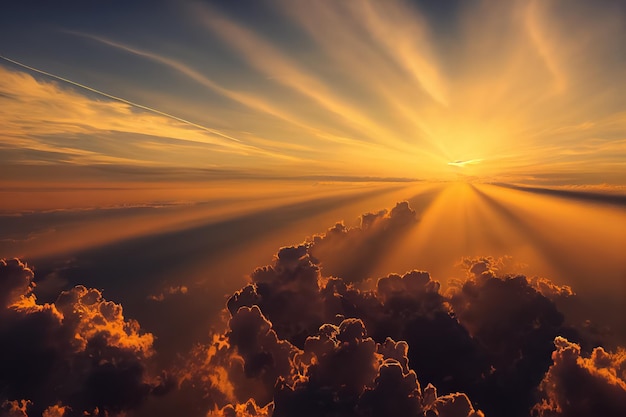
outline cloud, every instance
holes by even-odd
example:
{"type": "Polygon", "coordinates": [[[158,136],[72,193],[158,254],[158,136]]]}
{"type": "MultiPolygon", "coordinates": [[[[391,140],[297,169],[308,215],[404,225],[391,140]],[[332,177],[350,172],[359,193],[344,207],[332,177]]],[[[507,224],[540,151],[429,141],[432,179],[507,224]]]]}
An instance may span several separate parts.
{"type": "Polygon", "coordinates": [[[9,417],[28,417],[27,410],[32,403],[27,400],[14,400],[12,401],[4,401],[0,410],[4,416],[9,417]]]}
{"type": "Polygon", "coordinates": [[[588,191],[585,186],[562,188],[545,188],[519,185],[505,184],[496,184],[499,186],[525,192],[558,197],[580,202],[588,201],[590,202],[601,203],[619,206],[626,206],[626,196],[624,193],[624,185],[616,186],[610,186],[600,187],[602,186],[591,187],[592,191],[588,191]]]}
{"type": "MultiPolygon", "coordinates": [[[[336,411],[348,406],[356,395],[363,414],[385,413],[377,399],[385,392],[404,393],[395,403],[414,411],[473,415],[476,403],[488,415],[526,415],[534,405],[536,390],[550,366],[554,337],[563,336],[589,344],[581,333],[565,324],[564,315],[554,302],[575,296],[570,287],[557,285],[544,278],[528,278],[520,275],[503,275],[498,272],[499,260],[487,257],[463,260],[468,274],[445,293],[426,271],[410,271],[404,274],[390,274],[379,279],[374,289],[359,289],[354,284],[366,276],[352,274],[373,255],[366,250],[369,241],[395,235],[415,221],[414,211],[404,202],[390,212],[383,211],[364,215],[358,228],[350,229],[340,224],[298,246],[281,248],[271,265],[257,269],[251,275],[251,283],[230,297],[226,306],[234,318],[242,312],[254,311],[255,320],[264,325],[253,326],[290,343],[289,355],[294,371],[275,372],[277,364],[273,349],[255,348],[255,355],[265,354],[257,357],[252,363],[268,367],[258,374],[278,376],[279,383],[273,393],[274,415],[289,415],[295,413],[299,404],[327,404],[336,411]],[[367,359],[362,355],[358,370],[350,366],[350,359],[359,356],[354,352],[335,364],[333,357],[355,341],[377,345],[376,354],[367,359]],[[443,393],[436,402],[431,396],[427,403],[406,387],[409,372],[415,372],[416,380],[433,386],[443,393]],[[367,369],[375,369],[377,373],[358,379],[367,369]],[[336,265],[325,263],[331,253],[335,254],[336,265]],[[340,380],[348,373],[356,380],[340,380]],[[387,392],[386,384],[396,385],[387,392]],[[327,252],[321,251],[322,245],[327,245],[327,252]],[[353,329],[344,334],[343,327],[353,329]],[[376,381],[386,381],[380,387],[376,381]]],[[[243,354],[244,362],[252,356],[243,354]]]]}
{"type": "Polygon", "coordinates": [[[7,401],[13,411],[28,408],[31,415],[55,416],[72,409],[72,415],[82,415],[83,411],[98,413],[116,413],[139,406],[150,393],[157,392],[162,381],[148,375],[148,361],[153,352],[153,335],[141,331],[137,321],[125,319],[121,305],[103,299],[100,291],[79,286],[61,293],[53,304],[38,304],[32,290],[34,273],[24,263],[14,259],[0,261],[0,284],[5,295],[0,313],[0,337],[3,341],[0,350],[0,400],[7,401]],[[23,399],[29,402],[15,403],[23,399]]]}
{"type": "Polygon", "coordinates": [[[314,333],[321,325],[325,323],[319,289],[320,274],[318,265],[314,263],[304,244],[296,247],[289,247],[281,248],[277,254],[273,265],[256,269],[251,275],[252,283],[234,294],[227,302],[227,307],[231,314],[235,315],[243,306],[250,307],[257,305],[271,321],[274,330],[281,338],[289,340],[297,346],[302,347],[307,336],[314,333]]]}
{"type": "Polygon", "coordinates": [[[294,373],[292,365],[294,358],[298,351],[289,341],[279,339],[271,324],[263,315],[257,305],[250,308],[246,307],[240,308],[230,321],[229,326],[230,330],[227,334],[229,342],[243,359],[243,370],[246,377],[260,380],[265,390],[258,390],[250,394],[262,404],[266,404],[271,401],[273,388],[279,377],[293,382],[294,373]]]}
{"type": "Polygon", "coordinates": [[[99,95],[114,101],[118,102],[156,114],[160,116],[166,117],[198,129],[204,130],[210,133],[235,142],[240,142],[238,139],[231,137],[213,129],[208,128],[204,126],[193,123],[189,121],[160,111],[146,106],[135,103],[119,97],[115,96],[76,82],[50,73],[24,64],[6,57],[0,56],[0,58],[25,69],[47,76],[54,79],[88,91],[99,95]]]}
{"type": "Polygon", "coordinates": [[[72,410],[68,407],[56,404],[49,407],[45,410],[44,411],[42,417],[63,417],[67,415],[72,410]]]}
{"type": "Polygon", "coordinates": [[[28,266],[17,259],[0,259],[0,271],[2,271],[0,282],[0,308],[5,309],[23,299],[25,295],[30,294],[34,285],[32,281],[34,277],[34,273],[28,266]]]}
{"type": "MultiPolygon", "coordinates": [[[[208,151],[232,158],[246,158],[253,154],[257,159],[293,158],[243,143],[229,135],[84,86],[56,76],[52,78],[105,96],[109,100],[96,100],[71,89],[62,87],[58,82],[40,80],[23,71],[14,71],[0,65],[0,101],[4,110],[0,117],[4,132],[0,145],[6,152],[11,151],[22,160],[28,163],[47,161],[52,162],[68,162],[81,165],[92,163],[100,164],[182,166],[171,161],[163,161],[149,145],[170,149],[170,155],[180,151],[187,165],[190,157],[189,150],[209,155],[208,151]],[[94,141],[94,137],[110,139],[107,141],[94,141]],[[117,144],[123,138],[124,146],[117,144]]],[[[204,163],[196,166],[207,167],[206,158],[204,163]]],[[[223,158],[219,161],[223,166],[223,158]]]]}
{"type": "Polygon", "coordinates": [[[577,331],[564,325],[564,316],[551,299],[555,286],[542,279],[539,289],[552,291],[546,296],[533,286],[533,282],[520,275],[499,276],[495,267],[498,262],[491,258],[466,259],[469,278],[458,287],[450,290],[449,301],[456,317],[483,350],[491,370],[473,389],[467,389],[470,396],[478,402],[490,401],[489,407],[484,407],[486,414],[514,414],[527,412],[534,402],[534,391],[549,366],[552,339],[561,334],[577,339],[581,337],[577,331]]]}
{"type": "Polygon", "coordinates": [[[235,405],[229,404],[221,409],[216,411],[209,411],[206,417],[271,417],[273,414],[273,404],[263,407],[258,406],[253,399],[251,399],[243,404],[237,404],[235,405]]]}
{"type": "Polygon", "coordinates": [[[556,348],[552,354],[552,364],[541,383],[540,389],[543,399],[532,409],[537,415],[543,417],[566,417],[598,415],[596,416],[616,417],[626,415],[626,351],[623,347],[613,353],[605,351],[602,347],[595,348],[587,358],[581,354],[581,346],[559,336],[554,339],[554,344],[556,348]]]}
{"type": "Polygon", "coordinates": [[[363,214],[360,219],[360,227],[347,228],[343,223],[338,223],[323,234],[314,236],[309,248],[309,253],[319,262],[323,275],[340,277],[348,283],[362,281],[371,277],[370,273],[381,259],[411,228],[418,221],[416,212],[410,208],[407,201],[399,203],[389,211],[383,210],[373,213],[363,214]]]}
{"type": "Polygon", "coordinates": [[[372,287],[361,281],[366,275],[353,275],[377,250],[369,251],[373,235],[392,244],[400,232],[415,223],[415,213],[407,203],[400,203],[391,210],[362,215],[360,227],[349,229],[341,225],[300,244],[279,249],[271,264],[252,271],[249,284],[232,295],[226,303],[226,330],[214,332],[211,343],[195,345],[170,371],[171,377],[156,378],[150,362],[154,354],[153,335],[141,331],[139,324],[124,317],[122,307],[103,298],[100,291],[79,286],[62,293],[53,304],[38,304],[32,292],[33,271],[17,259],[0,263],[0,287],[5,295],[0,316],[0,337],[8,342],[0,346],[0,390],[6,411],[55,414],[102,410],[113,414],[136,408],[149,396],[167,392],[171,409],[186,415],[239,416],[309,416],[330,415],[364,417],[383,415],[465,417],[500,416],[562,416],[623,414],[626,367],[624,349],[611,353],[600,347],[588,352],[591,342],[584,333],[568,326],[557,301],[576,297],[570,287],[557,285],[546,279],[500,274],[501,261],[490,257],[463,259],[467,277],[454,282],[445,292],[428,272],[416,270],[380,277],[372,287]],[[332,270],[324,266],[333,246],[351,267],[342,270],[339,255],[332,270]]]}
{"type": "Polygon", "coordinates": [[[370,141],[385,144],[382,138],[393,137],[387,129],[379,125],[364,113],[342,97],[336,94],[333,88],[302,65],[264,39],[260,34],[252,32],[245,27],[228,19],[215,10],[198,8],[197,13],[206,27],[239,52],[244,59],[252,66],[269,77],[281,76],[275,78],[277,82],[311,100],[350,127],[354,126],[362,135],[366,135],[370,141]]]}

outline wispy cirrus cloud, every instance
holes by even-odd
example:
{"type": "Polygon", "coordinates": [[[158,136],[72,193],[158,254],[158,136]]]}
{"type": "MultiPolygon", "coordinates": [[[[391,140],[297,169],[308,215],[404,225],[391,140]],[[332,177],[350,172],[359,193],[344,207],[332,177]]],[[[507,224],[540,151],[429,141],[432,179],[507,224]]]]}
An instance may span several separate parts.
{"type": "MultiPolygon", "coordinates": [[[[221,161],[244,159],[253,156],[262,160],[293,160],[297,158],[263,149],[243,142],[233,136],[141,104],[136,103],[24,64],[2,56],[5,61],[27,70],[55,80],[49,81],[37,78],[23,71],[14,71],[0,65],[0,100],[3,110],[0,119],[4,130],[0,143],[7,155],[11,152],[20,157],[12,158],[12,162],[42,163],[67,162],[82,164],[95,163],[139,164],[158,165],[165,162],[146,158],[146,149],[142,150],[141,142],[135,148],[128,143],[129,135],[146,138],[159,138],[161,152],[169,148],[170,151],[191,146],[207,156],[206,165],[216,155],[221,155],[221,161]],[[64,88],[60,83],[86,91],[85,95],[72,88],[64,88]]],[[[141,141],[149,145],[150,140],[141,141]]],[[[174,165],[182,162],[172,161],[174,165]]]]}

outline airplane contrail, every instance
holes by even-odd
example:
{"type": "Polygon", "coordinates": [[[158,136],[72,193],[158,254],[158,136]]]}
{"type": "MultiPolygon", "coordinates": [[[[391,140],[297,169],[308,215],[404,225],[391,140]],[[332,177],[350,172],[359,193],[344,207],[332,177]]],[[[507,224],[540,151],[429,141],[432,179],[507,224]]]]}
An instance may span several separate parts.
{"type": "Polygon", "coordinates": [[[72,85],[125,104],[166,117],[173,120],[195,127],[221,137],[236,142],[241,143],[241,140],[238,139],[218,131],[168,113],[121,98],[68,79],[33,67],[7,57],[0,55],[0,59],[4,60],[13,64],[29,70],[46,76],[72,85]]]}

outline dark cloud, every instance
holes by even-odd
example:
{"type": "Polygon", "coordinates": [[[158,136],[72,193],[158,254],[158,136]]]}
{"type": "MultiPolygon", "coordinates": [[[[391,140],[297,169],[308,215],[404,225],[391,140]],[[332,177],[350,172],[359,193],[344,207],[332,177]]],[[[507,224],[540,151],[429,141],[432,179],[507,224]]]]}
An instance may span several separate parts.
{"type": "MultiPolygon", "coordinates": [[[[381,249],[378,240],[392,245],[417,219],[407,203],[399,203],[393,210],[364,215],[358,228],[348,228],[340,224],[304,243],[280,249],[271,264],[252,271],[250,283],[227,299],[225,331],[215,331],[211,343],[195,345],[171,370],[176,386],[162,409],[153,408],[150,413],[231,417],[338,416],[371,417],[382,415],[468,417],[493,416],[535,416],[623,415],[626,387],[626,355],[622,349],[610,354],[602,348],[592,349],[588,335],[569,326],[559,306],[576,298],[571,288],[540,278],[500,274],[500,261],[488,257],[463,260],[468,276],[455,282],[444,292],[428,272],[415,270],[364,282],[381,249]]],[[[142,332],[137,322],[125,318],[121,305],[105,300],[100,291],[79,286],[62,293],[53,304],[38,304],[33,294],[33,272],[24,264],[16,260],[0,263],[0,286],[3,290],[0,335],[7,342],[0,346],[0,391],[6,412],[55,415],[89,412],[116,414],[139,406],[149,395],[166,392],[170,378],[151,378],[150,361],[154,353],[152,335],[142,332]]],[[[178,286],[162,293],[181,293],[178,286]]]]}
{"type": "MultiPolygon", "coordinates": [[[[578,339],[579,335],[575,330],[564,325],[564,316],[557,308],[555,303],[536,289],[535,285],[523,276],[498,276],[495,267],[496,261],[490,257],[465,261],[470,277],[458,287],[453,289],[449,297],[450,303],[460,324],[464,326],[485,354],[490,370],[477,384],[466,390],[474,400],[481,404],[485,404],[483,408],[487,414],[504,415],[527,415],[535,400],[535,390],[549,366],[553,339],[559,334],[578,339]]],[[[542,281],[538,288],[554,290],[555,286],[542,281]]]]}
{"type": "Polygon", "coordinates": [[[415,371],[404,370],[401,364],[396,361],[387,361],[381,365],[378,375],[375,380],[374,387],[366,391],[359,400],[358,407],[359,413],[364,416],[379,416],[386,415],[409,416],[415,416],[419,415],[423,412],[423,408],[420,388],[415,371]]]}
{"type": "Polygon", "coordinates": [[[200,415],[209,410],[219,413],[244,412],[237,404],[241,405],[249,400],[264,407],[272,402],[276,381],[281,378],[293,384],[296,373],[293,363],[295,356],[301,351],[286,340],[279,339],[268,320],[256,305],[252,307],[242,307],[235,312],[229,322],[228,331],[222,335],[215,334],[211,344],[195,346],[174,373],[178,378],[178,391],[176,401],[177,412],[185,411],[191,415],[200,415]],[[232,403],[233,408],[223,408],[232,403]]]}
{"type": "Polygon", "coordinates": [[[121,306],[104,299],[100,291],[79,286],[62,293],[53,304],[38,304],[32,292],[33,273],[26,265],[17,260],[0,261],[0,285],[6,289],[3,308],[0,312],[0,380],[0,398],[10,404],[23,399],[29,401],[28,411],[32,415],[42,415],[45,411],[50,417],[61,412],[61,404],[67,406],[67,415],[82,415],[84,410],[97,415],[110,414],[137,407],[160,383],[156,380],[148,381],[147,364],[152,352],[153,335],[142,332],[137,322],[125,319],[121,306]]]}
{"type": "Polygon", "coordinates": [[[344,283],[339,279],[328,280],[326,286],[322,291],[329,321],[334,317],[358,317],[362,319],[373,339],[379,343],[384,343],[387,338],[406,341],[409,347],[408,358],[413,368],[417,371],[421,381],[435,384],[444,392],[452,392],[465,389],[474,384],[489,367],[476,342],[454,316],[446,299],[439,291],[440,284],[432,279],[428,273],[421,271],[412,271],[403,275],[391,274],[378,280],[376,290],[368,291],[360,291],[344,283]]]}
{"type": "Polygon", "coordinates": [[[322,300],[319,292],[320,270],[308,252],[308,248],[305,244],[295,247],[287,247],[280,249],[275,258],[273,265],[256,269],[251,275],[252,283],[234,294],[228,301],[227,306],[230,313],[234,315],[242,306],[252,307],[257,304],[265,316],[269,318],[275,331],[281,338],[289,340],[297,346],[302,347],[306,338],[315,332],[325,321],[322,309],[322,300]]]}
{"type": "MultiPolygon", "coordinates": [[[[174,413],[193,416],[205,414],[207,410],[213,410],[218,413],[218,407],[223,407],[227,404],[236,404],[246,401],[245,395],[239,398],[235,395],[235,381],[247,382],[243,371],[243,359],[237,356],[224,335],[214,335],[213,342],[209,344],[197,344],[191,351],[184,355],[182,363],[175,367],[173,373],[177,379],[177,386],[175,392],[169,396],[167,407],[170,415],[174,413]]],[[[238,384],[237,390],[242,390],[242,384],[238,384]]],[[[159,409],[163,410],[165,406],[161,405],[159,409]]],[[[249,394],[247,398],[252,398],[249,394]]]]}
{"type": "Polygon", "coordinates": [[[587,416],[617,417],[626,415],[626,351],[622,348],[615,353],[607,352],[601,347],[595,348],[587,358],[581,354],[581,346],[562,337],[558,337],[553,341],[556,348],[552,355],[553,362],[540,385],[541,393],[544,398],[532,409],[535,415],[543,417],[564,417],[587,416]]]}
{"type": "Polygon", "coordinates": [[[230,331],[228,335],[229,342],[243,359],[243,370],[246,378],[253,378],[260,381],[265,390],[257,390],[249,395],[264,405],[271,401],[273,388],[279,377],[292,382],[293,376],[293,359],[298,350],[288,341],[279,339],[271,324],[263,315],[257,305],[251,308],[245,307],[240,308],[230,321],[229,325],[230,331]]]}
{"type": "MultiPolygon", "coordinates": [[[[491,258],[465,259],[468,277],[459,281],[447,293],[442,293],[440,284],[423,271],[411,271],[403,275],[391,274],[378,280],[373,290],[358,289],[355,284],[367,275],[353,275],[355,262],[368,262],[367,242],[393,230],[392,236],[415,221],[414,212],[402,202],[388,214],[384,211],[362,216],[360,227],[351,229],[339,224],[305,244],[281,249],[270,266],[257,269],[251,276],[253,282],[229,298],[228,309],[235,316],[241,307],[252,308],[256,306],[278,338],[286,340],[305,353],[294,356],[302,368],[299,379],[280,377],[273,395],[276,415],[292,415],[304,402],[320,416],[332,410],[342,415],[359,412],[373,414],[386,413],[374,405],[390,384],[397,387],[389,391],[406,393],[402,397],[407,415],[418,413],[475,412],[471,400],[489,415],[523,416],[528,414],[536,401],[536,391],[551,362],[552,342],[559,334],[574,340],[582,340],[582,335],[567,325],[555,302],[575,296],[570,287],[557,285],[544,278],[498,274],[498,261],[491,258]],[[315,344],[328,348],[341,333],[339,329],[351,320],[362,324],[362,334],[378,346],[376,353],[389,359],[384,367],[384,377],[379,375],[383,359],[379,356],[375,377],[360,385],[361,392],[345,381],[338,383],[326,378],[326,363],[332,363],[333,378],[341,378],[350,361],[324,362],[315,354],[311,367],[303,360],[315,344]],[[426,405],[408,391],[409,372],[414,372],[418,381],[436,387],[444,394],[426,405]],[[345,260],[348,278],[343,278],[341,266],[334,267],[335,277],[329,277],[324,262],[332,251],[319,251],[324,244],[338,252],[333,255],[337,263],[345,260]],[[314,408],[321,404],[329,409],[314,408]]],[[[363,359],[360,370],[369,369],[371,361],[363,359]]],[[[275,363],[269,356],[264,361],[256,359],[254,364],[275,363]]],[[[355,377],[359,373],[352,368],[349,373],[355,377]]]]}
{"type": "Polygon", "coordinates": [[[307,339],[303,351],[297,359],[297,365],[300,369],[299,377],[293,385],[282,379],[277,383],[274,399],[274,417],[299,415],[303,416],[338,415],[352,415],[351,410],[354,410],[360,396],[368,386],[372,386],[376,377],[380,358],[376,350],[376,343],[367,336],[363,322],[357,319],[347,319],[338,326],[327,324],[320,328],[318,334],[307,339]]]}
{"type": "Polygon", "coordinates": [[[15,400],[9,401],[5,400],[2,404],[0,408],[0,414],[4,417],[28,417],[27,410],[32,403],[27,400],[15,400]]]}
{"type": "MultiPolygon", "coordinates": [[[[323,278],[319,265],[322,261],[311,255],[315,245],[327,238],[328,234],[318,237],[311,243],[280,249],[272,265],[256,269],[251,276],[252,283],[233,295],[226,304],[233,317],[230,323],[229,341],[244,361],[244,374],[249,378],[263,379],[264,392],[271,394],[265,398],[257,393],[250,396],[263,406],[273,398],[274,415],[376,415],[384,410],[402,409],[411,415],[421,415],[428,410],[435,413],[434,402],[427,407],[423,405],[417,375],[409,366],[411,351],[408,343],[391,339],[421,339],[415,356],[427,375],[429,370],[444,368],[437,380],[442,381],[455,373],[445,365],[458,366],[462,360],[475,360],[477,355],[469,335],[450,313],[450,306],[439,292],[440,286],[427,272],[413,271],[402,276],[393,274],[378,281],[377,290],[361,291],[342,278],[323,278]],[[401,393],[385,405],[377,399],[389,391],[401,393]],[[290,343],[277,350],[277,337],[290,343]],[[278,381],[273,391],[266,390],[272,380],[278,381]],[[472,353],[469,357],[461,355],[463,349],[472,353]],[[429,330],[440,328],[445,329],[436,333],[429,330]]],[[[400,203],[388,215],[386,211],[362,216],[361,227],[354,229],[331,229],[329,233],[351,234],[350,242],[359,246],[359,238],[370,240],[369,230],[379,234],[409,226],[415,221],[415,214],[406,203],[400,203]]]]}
{"type": "Polygon", "coordinates": [[[17,302],[32,291],[33,287],[33,283],[34,273],[28,266],[17,259],[0,259],[0,308],[4,309],[17,302]]]}
{"type": "Polygon", "coordinates": [[[338,223],[322,235],[314,236],[309,249],[310,254],[320,262],[322,272],[326,276],[340,277],[349,283],[361,281],[367,278],[371,278],[370,274],[385,253],[398,244],[399,238],[404,235],[417,220],[416,212],[410,208],[407,201],[398,203],[391,211],[384,210],[374,213],[363,214],[360,219],[360,227],[347,228],[343,223],[338,223]]]}

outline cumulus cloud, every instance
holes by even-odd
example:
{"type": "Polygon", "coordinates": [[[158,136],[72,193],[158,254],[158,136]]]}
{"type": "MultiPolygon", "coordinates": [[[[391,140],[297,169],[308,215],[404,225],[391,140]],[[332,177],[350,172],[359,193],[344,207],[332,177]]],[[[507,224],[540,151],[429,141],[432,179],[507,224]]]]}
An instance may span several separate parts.
{"type": "Polygon", "coordinates": [[[552,364],[541,383],[540,388],[543,399],[533,409],[535,415],[543,417],[559,417],[592,416],[616,417],[626,415],[626,351],[622,348],[615,352],[607,352],[601,347],[595,348],[587,358],[581,352],[581,346],[559,336],[554,339],[554,344],[556,348],[552,354],[552,364]]]}
{"type": "Polygon", "coordinates": [[[31,292],[34,285],[33,281],[34,273],[28,266],[17,259],[0,259],[0,271],[2,271],[0,282],[0,308],[4,309],[19,301],[31,292]]]}
{"type": "MultiPolygon", "coordinates": [[[[339,237],[318,236],[304,244],[280,249],[271,265],[257,269],[251,275],[251,283],[233,295],[226,304],[232,316],[220,355],[216,344],[205,352],[213,351],[210,369],[224,369],[220,374],[209,370],[211,388],[220,392],[213,397],[223,400],[234,397],[240,405],[246,400],[245,390],[234,388],[247,385],[254,388],[249,394],[256,404],[266,406],[273,399],[274,415],[302,415],[304,403],[312,413],[324,413],[319,407],[335,410],[360,410],[361,416],[380,412],[380,406],[394,408],[391,404],[375,405],[383,393],[401,387],[403,409],[415,415],[425,412],[416,372],[408,366],[413,359],[430,383],[454,380],[454,368],[467,361],[475,379],[483,369],[476,367],[477,350],[468,333],[451,314],[449,304],[440,292],[440,284],[423,271],[412,271],[403,275],[392,274],[379,280],[376,289],[368,291],[356,289],[351,283],[356,278],[328,277],[323,275],[322,261],[312,254],[318,244],[340,246],[349,241],[359,247],[359,239],[368,240],[386,233],[397,234],[415,222],[415,212],[405,203],[399,203],[392,211],[363,215],[360,228],[341,231],[339,237]],[[217,374],[224,375],[233,384],[226,389],[219,389],[223,384],[217,374]],[[256,380],[256,385],[241,379],[242,374],[248,380],[256,380]]],[[[349,262],[359,262],[359,258],[352,257],[349,262]]],[[[437,411],[431,403],[429,410],[437,411]]]]}
{"type": "Polygon", "coordinates": [[[407,232],[412,224],[418,221],[416,212],[410,208],[408,202],[399,202],[391,211],[383,210],[377,212],[363,214],[360,219],[360,226],[351,228],[347,227],[342,223],[338,223],[323,234],[314,236],[309,248],[310,255],[319,261],[324,276],[331,276],[340,277],[349,283],[361,281],[367,278],[371,278],[370,273],[385,252],[390,247],[396,244],[400,236],[407,232]]]}
{"type": "Polygon", "coordinates": [[[273,387],[279,377],[292,382],[294,372],[293,365],[293,359],[298,350],[288,341],[279,339],[275,331],[271,328],[271,324],[263,315],[257,305],[251,308],[245,307],[240,308],[230,321],[228,337],[230,343],[243,358],[243,370],[246,377],[259,380],[265,389],[252,393],[263,405],[271,401],[273,387]]]}
{"type": "Polygon", "coordinates": [[[252,283],[236,293],[228,300],[227,305],[229,311],[233,315],[243,306],[251,307],[257,305],[266,317],[271,321],[274,330],[281,338],[289,340],[297,346],[302,347],[307,336],[311,335],[325,322],[322,309],[322,302],[319,291],[320,274],[319,267],[309,253],[306,244],[297,246],[281,248],[275,258],[273,265],[256,269],[251,275],[252,283]]]}
{"type": "Polygon", "coordinates": [[[549,366],[553,339],[559,335],[565,335],[579,340],[579,334],[573,329],[564,325],[564,317],[552,300],[539,290],[547,288],[551,290],[549,296],[554,295],[552,289],[557,287],[545,282],[542,287],[520,275],[497,276],[496,260],[489,258],[466,260],[469,278],[449,293],[449,301],[460,324],[465,327],[484,352],[490,371],[469,391],[471,398],[479,402],[488,402],[489,406],[484,407],[486,414],[519,415],[527,414],[533,403],[535,390],[549,366]]]}
{"type": "Polygon", "coordinates": [[[274,415],[290,415],[301,413],[299,406],[305,404],[323,414],[320,404],[341,414],[357,410],[364,415],[392,413],[401,408],[406,415],[479,415],[473,404],[479,404],[487,415],[528,415],[536,400],[536,390],[550,366],[554,338],[561,335],[577,341],[583,338],[578,332],[565,324],[564,316],[554,301],[574,296],[570,287],[557,285],[546,279],[499,274],[500,261],[489,257],[463,260],[469,275],[444,293],[439,283],[423,270],[379,277],[374,289],[365,290],[354,285],[368,275],[357,274],[359,261],[368,264],[372,242],[384,235],[396,237],[415,222],[415,212],[405,203],[399,203],[393,210],[363,215],[360,227],[350,229],[340,224],[300,245],[280,249],[271,265],[257,269],[251,275],[251,283],[233,295],[226,303],[233,319],[241,312],[254,315],[258,324],[251,327],[290,343],[283,356],[294,369],[277,372],[279,364],[274,350],[256,347],[252,356],[244,351],[242,368],[264,369],[248,376],[272,376],[261,384],[267,389],[275,376],[278,382],[265,398],[252,397],[264,407],[273,391],[274,415]],[[372,356],[352,354],[335,363],[335,356],[356,342],[372,347],[372,356]],[[379,398],[389,396],[394,393],[396,405],[387,410],[379,398]],[[423,394],[419,382],[430,386],[423,394]],[[341,328],[354,329],[348,337],[341,328]],[[357,380],[341,380],[346,374],[357,380]],[[358,357],[358,367],[349,361],[358,357]]]}
{"type": "MultiPolygon", "coordinates": [[[[414,211],[404,202],[393,209],[363,216],[359,228],[349,229],[340,225],[299,245],[280,248],[271,264],[252,271],[250,283],[232,295],[225,305],[229,318],[225,331],[214,334],[211,343],[196,345],[171,372],[176,376],[176,411],[185,414],[227,417],[340,416],[367,417],[390,415],[433,417],[530,416],[623,415],[626,384],[626,353],[622,350],[612,353],[600,348],[586,352],[589,340],[568,325],[556,301],[573,297],[572,289],[540,278],[500,274],[500,260],[487,257],[463,260],[468,274],[445,291],[428,272],[416,270],[383,276],[369,290],[360,282],[368,268],[343,269],[325,263],[331,248],[348,251],[346,265],[369,261],[370,240],[383,236],[396,237],[415,222],[414,211]]],[[[33,271],[18,260],[0,263],[0,286],[3,290],[0,336],[8,342],[0,346],[0,390],[5,409],[15,413],[32,411],[53,416],[83,412],[116,413],[138,406],[149,394],[163,392],[167,384],[149,378],[148,362],[153,353],[153,336],[142,331],[137,322],[125,318],[121,306],[104,299],[99,291],[78,286],[61,294],[54,304],[38,304],[32,292],[33,271]]],[[[340,263],[341,251],[333,258],[340,263]]]]}
{"type": "Polygon", "coordinates": [[[216,415],[220,415],[218,408],[223,407],[227,404],[237,404],[246,400],[240,399],[235,395],[235,381],[245,381],[245,378],[234,375],[236,371],[243,373],[243,359],[236,355],[225,336],[214,334],[212,343],[206,344],[198,344],[192,348],[190,352],[185,355],[182,363],[176,367],[173,372],[177,380],[176,394],[174,400],[176,409],[189,415],[202,415],[208,410],[212,410],[216,415]]]}
{"type": "Polygon", "coordinates": [[[152,353],[153,335],[142,332],[137,321],[125,319],[121,305],[103,299],[100,291],[79,286],[60,294],[53,304],[38,304],[32,290],[34,273],[25,264],[15,259],[0,261],[0,284],[4,290],[3,307],[0,311],[0,339],[4,341],[0,346],[0,394],[14,412],[19,409],[34,415],[81,415],[85,411],[98,415],[113,414],[137,407],[152,392],[158,391],[159,381],[148,379],[147,364],[152,353]],[[20,399],[28,402],[16,403],[20,399]]]}

